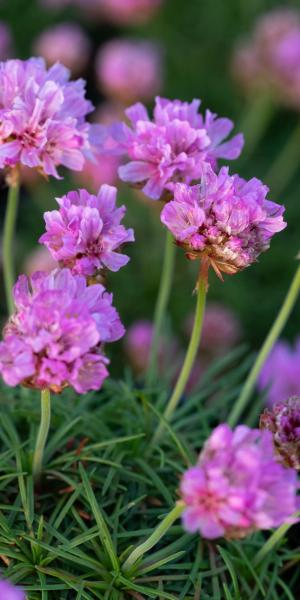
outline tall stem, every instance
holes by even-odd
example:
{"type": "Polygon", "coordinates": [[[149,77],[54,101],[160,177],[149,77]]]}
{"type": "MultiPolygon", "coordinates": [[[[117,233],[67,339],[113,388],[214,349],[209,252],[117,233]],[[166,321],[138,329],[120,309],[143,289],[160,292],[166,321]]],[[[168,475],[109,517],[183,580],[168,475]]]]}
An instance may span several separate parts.
{"type": "Polygon", "coordinates": [[[231,427],[235,426],[240,416],[245,408],[254,388],[258,376],[264,363],[283,329],[287,321],[297,299],[300,289],[300,265],[295,274],[287,294],[277,317],[266,339],[247,378],[241,393],[230,414],[228,422],[231,427]]]}
{"type": "Polygon", "coordinates": [[[238,130],[243,131],[245,138],[245,149],[241,161],[244,158],[248,158],[254,151],[258,144],[261,140],[273,116],[275,109],[274,105],[269,94],[257,94],[256,97],[252,97],[248,106],[247,111],[239,124],[238,130]]]}
{"type": "Polygon", "coordinates": [[[287,186],[298,168],[300,168],[300,124],[298,124],[292,133],[287,142],[279,153],[271,167],[265,176],[265,180],[269,187],[278,195],[280,194],[283,189],[287,186]]]}
{"type": "Polygon", "coordinates": [[[158,293],[154,316],[154,324],[153,337],[149,361],[149,367],[147,379],[147,384],[152,385],[156,373],[157,357],[159,344],[163,323],[170,294],[174,268],[175,256],[175,251],[176,249],[171,232],[167,231],[165,245],[164,258],[160,282],[159,292],[158,293]]]}
{"type": "Polygon", "coordinates": [[[15,225],[17,213],[19,194],[19,187],[18,183],[10,184],[8,195],[4,226],[3,239],[3,268],[5,291],[8,310],[10,314],[13,312],[14,307],[12,295],[12,289],[15,281],[14,264],[13,258],[14,252],[14,245],[13,243],[14,239],[15,225]]]}
{"type": "Polygon", "coordinates": [[[51,414],[51,402],[50,391],[47,389],[41,391],[41,418],[33,459],[33,473],[34,479],[38,480],[42,471],[42,467],[44,450],[50,426],[51,414]]]}
{"type": "MultiPolygon", "coordinates": [[[[163,415],[165,420],[170,421],[181,397],[189,378],[195,360],[199,345],[201,336],[205,307],[207,287],[207,265],[203,265],[200,274],[197,290],[197,301],[193,329],[189,344],[183,365],[173,392],[163,415]]],[[[161,423],[156,431],[153,439],[153,443],[156,443],[160,437],[165,425],[161,423]]]]}
{"type": "Polygon", "coordinates": [[[178,501],[172,510],[162,521],[146,541],[141,544],[134,549],[128,557],[125,562],[122,569],[124,573],[130,571],[135,564],[143,555],[154,547],[167,532],[172,525],[181,515],[185,507],[184,503],[182,501],[178,501]]]}

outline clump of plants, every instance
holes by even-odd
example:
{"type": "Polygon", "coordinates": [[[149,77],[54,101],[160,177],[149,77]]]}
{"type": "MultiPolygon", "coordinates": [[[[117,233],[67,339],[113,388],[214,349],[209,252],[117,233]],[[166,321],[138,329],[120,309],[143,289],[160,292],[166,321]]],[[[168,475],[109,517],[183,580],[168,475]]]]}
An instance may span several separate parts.
{"type": "Polygon", "coordinates": [[[299,267],[272,328],[254,363],[241,346],[213,364],[201,379],[199,389],[186,393],[200,342],[209,278],[217,276],[223,286],[227,278],[252,265],[269,248],[272,237],[286,227],[283,207],[267,198],[268,188],[257,178],[247,181],[218,164],[239,157],[244,142],[241,134],[229,138],[234,123],[209,112],[199,113],[200,101],[186,102],[157,98],[152,119],[140,102],[126,110],[128,120],[103,129],[86,123],[86,115],[91,109],[81,81],[69,82],[67,70],[58,64],[48,70],[40,59],[9,61],[0,65],[1,143],[0,161],[9,189],[3,240],[4,275],[9,315],[0,345],[0,371],[3,381],[1,398],[0,555],[2,563],[1,600],[101,599],[119,600],[128,598],[187,599],[292,598],[297,584],[297,544],[289,530],[299,518],[298,481],[297,477],[300,431],[299,400],[283,398],[281,405],[261,416],[261,429],[249,403],[257,379],[294,306],[300,287],[299,267]],[[127,369],[121,382],[110,379],[106,345],[119,340],[126,332],[109,289],[109,273],[125,266],[129,259],[122,246],[135,240],[133,230],[122,225],[125,208],[116,206],[117,189],[103,184],[96,196],[85,190],[72,191],[57,200],[58,208],[45,213],[45,231],[40,240],[58,264],[54,271],[20,275],[14,284],[13,247],[21,164],[37,170],[44,176],[58,177],[59,166],[80,170],[99,147],[102,152],[122,156],[119,179],[141,189],[150,200],[161,202],[160,222],[167,230],[160,285],[154,315],[154,328],[148,371],[141,383],[127,369]],[[195,316],[189,343],[179,372],[168,383],[160,376],[158,366],[159,344],[171,290],[176,246],[182,248],[187,258],[200,264],[195,284],[195,316]]]}

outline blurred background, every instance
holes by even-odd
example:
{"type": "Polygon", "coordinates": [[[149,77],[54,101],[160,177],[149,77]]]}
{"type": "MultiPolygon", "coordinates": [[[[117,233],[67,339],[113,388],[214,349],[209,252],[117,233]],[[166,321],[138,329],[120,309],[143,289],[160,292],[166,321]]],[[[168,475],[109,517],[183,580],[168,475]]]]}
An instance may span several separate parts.
{"type": "MultiPolygon", "coordinates": [[[[213,0],[42,0],[2,0],[0,8],[0,60],[15,56],[24,59],[34,55],[43,55],[49,64],[59,60],[70,68],[74,77],[87,79],[87,94],[97,108],[92,119],[105,123],[121,118],[125,106],[140,99],[151,107],[154,94],[183,100],[202,99],[202,107],[235,120],[235,132],[244,131],[246,139],[245,152],[239,160],[231,163],[230,170],[248,178],[255,176],[267,182],[271,188],[269,198],[285,204],[288,228],[275,238],[269,251],[261,255],[259,263],[234,277],[226,276],[224,284],[210,274],[210,300],[230,309],[239,324],[239,338],[247,341],[252,349],[258,348],[278,311],[296,266],[295,258],[300,249],[300,136],[299,132],[300,96],[300,28],[295,12],[264,23],[258,33],[254,33],[261,18],[275,9],[292,9],[300,12],[300,2],[279,3],[272,0],[213,0]],[[293,29],[294,41],[284,46],[271,75],[267,57],[264,71],[259,71],[272,43],[281,37],[283,27],[293,29]],[[280,76],[283,55],[285,80],[280,76]]],[[[152,202],[118,182],[116,158],[99,157],[97,168],[90,166],[81,174],[63,173],[64,179],[46,182],[32,172],[24,173],[15,249],[18,271],[47,268],[47,257],[37,253],[37,240],[43,231],[43,212],[55,206],[54,197],[81,186],[95,192],[103,182],[119,185],[119,203],[127,206],[126,224],[135,228],[136,242],[126,249],[132,261],[117,274],[109,273],[108,287],[113,290],[116,305],[127,328],[141,318],[151,321],[158,289],[164,242],[164,232],[159,220],[159,203],[152,202]]],[[[186,342],[187,317],[194,307],[193,289],[198,265],[186,260],[182,251],[177,250],[175,278],[166,329],[179,339],[179,346],[186,342]]],[[[300,309],[295,312],[283,335],[293,342],[300,333],[300,309]]],[[[116,354],[111,370],[120,375],[124,367],[121,343],[109,351],[116,354]]],[[[1,185],[0,210],[2,224],[6,200],[5,182],[1,185]]],[[[4,298],[1,293],[1,315],[5,316],[4,298]]]]}

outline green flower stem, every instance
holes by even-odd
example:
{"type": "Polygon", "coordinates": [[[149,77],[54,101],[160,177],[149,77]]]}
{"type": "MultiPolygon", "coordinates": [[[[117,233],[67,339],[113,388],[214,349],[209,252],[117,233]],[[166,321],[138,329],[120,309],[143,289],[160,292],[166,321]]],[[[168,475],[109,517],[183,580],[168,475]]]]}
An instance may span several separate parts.
{"type": "Polygon", "coordinates": [[[130,571],[144,554],[153,548],[167,532],[173,524],[181,515],[186,505],[180,500],[171,511],[162,521],[153,532],[146,541],[141,544],[134,549],[128,557],[123,565],[122,570],[125,573],[130,571]]]}
{"type": "Polygon", "coordinates": [[[248,159],[255,149],[261,140],[274,114],[276,108],[269,94],[263,93],[251,98],[249,105],[245,114],[238,126],[238,130],[243,132],[245,139],[245,148],[241,160],[245,158],[248,159]]]}
{"type": "Polygon", "coordinates": [[[283,147],[265,177],[265,180],[269,187],[278,195],[283,191],[290,181],[298,168],[300,168],[300,122],[293,131],[287,142],[283,147]]]}
{"type": "MultiPolygon", "coordinates": [[[[204,316],[207,288],[207,278],[208,268],[207,264],[203,264],[201,270],[197,290],[197,301],[194,322],[193,329],[189,344],[183,365],[173,392],[164,413],[164,417],[165,421],[170,421],[174,412],[183,393],[191,372],[197,353],[200,341],[204,316]]],[[[164,424],[161,422],[153,438],[153,443],[157,443],[164,428],[164,424]]]]}
{"type": "Polygon", "coordinates": [[[50,426],[51,414],[51,400],[50,391],[47,389],[41,391],[41,419],[34,453],[33,460],[33,473],[34,479],[38,480],[40,476],[42,471],[42,467],[44,450],[50,426]]]}
{"type": "Polygon", "coordinates": [[[287,321],[297,299],[300,289],[300,265],[297,269],[287,294],[277,317],[270,330],[251,370],[249,374],[239,397],[232,410],[228,419],[228,423],[231,427],[235,426],[240,416],[245,408],[254,388],[258,376],[264,363],[281,333],[287,321]]]}
{"type": "Polygon", "coordinates": [[[174,267],[176,246],[175,246],[172,235],[169,231],[167,231],[165,245],[164,258],[158,295],[154,315],[154,325],[153,338],[149,361],[149,368],[147,378],[147,385],[151,386],[156,375],[157,357],[160,338],[167,305],[169,300],[172,282],[174,267]]]}
{"type": "Polygon", "coordinates": [[[12,289],[15,282],[15,277],[13,260],[14,248],[14,235],[18,204],[19,194],[19,184],[12,185],[9,188],[3,235],[3,267],[5,291],[8,310],[10,314],[13,312],[14,306],[12,295],[12,289]]]}
{"type": "MultiPolygon", "coordinates": [[[[292,519],[290,523],[285,523],[275,530],[256,555],[253,563],[255,567],[261,564],[267,554],[272,551],[272,550],[279,542],[284,536],[293,524],[292,519]]],[[[300,510],[294,514],[292,518],[298,519],[300,516],[300,510]]]]}

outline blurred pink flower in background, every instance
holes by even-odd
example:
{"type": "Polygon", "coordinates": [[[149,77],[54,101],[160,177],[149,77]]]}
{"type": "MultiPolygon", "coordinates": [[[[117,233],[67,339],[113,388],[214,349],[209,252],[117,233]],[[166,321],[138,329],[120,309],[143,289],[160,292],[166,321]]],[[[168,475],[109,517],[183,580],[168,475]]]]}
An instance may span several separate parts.
{"type": "MultiPolygon", "coordinates": [[[[105,152],[104,153],[98,152],[95,157],[95,161],[86,161],[83,170],[72,173],[73,179],[81,186],[85,187],[93,192],[98,192],[99,187],[105,183],[111,185],[117,184],[118,176],[118,170],[121,160],[119,156],[105,152]]],[[[98,106],[93,116],[93,121],[98,124],[103,125],[109,125],[116,121],[118,121],[123,113],[123,107],[113,103],[107,102],[98,106]]]]}
{"type": "Polygon", "coordinates": [[[101,4],[102,12],[106,18],[115,23],[122,25],[126,25],[146,22],[151,18],[162,3],[162,0],[98,0],[101,4]]]}
{"type": "Polygon", "coordinates": [[[161,56],[159,50],[154,44],[143,41],[134,41],[122,39],[115,39],[108,42],[101,47],[96,58],[96,74],[99,88],[110,97],[115,98],[126,104],[139,100],[150,100],[154,95],[158,93],[161,87],[161,56]]]}
{"type": "Polygon", "coordinates": [[[233,75],[247,92],[254,92],[259,89],[267,90],[283,103],[296,108],[300,109],[300,12],[287,8],[280,8],[263,15],[257,22],[252,35],[249,40],[242,41],[237,47],[233,57],[232,66],[233,75]]]}
{"type": "Polygon", "coordinates": [[[295,395],[300,396],[300,337],[298,337],[293,347],[284,341],[280,341],[274,346],[273,350],[267,359],[263,367],[258,380],[258,390],[267,392],[267,404],[271,406],[278,402],[284,401],[290,397],[295,395]]]}
{"type": "Polygon", "coordinates": [[[39,37],[35,40],[34,47],[34,51],[37,55],[41,55],[46,61],[49,66],[57,62],[63,63],[66,67],[70,69],[73,75],[78,75],[82,73],[86,67],[88,62],[91,48],[89,39],[82,28],[78,25],[73,23],[62,23],[54,27],[48,29],[41,33],[39,37]]]}
{"type": "Polygon", "coordinates": [[[3,21],[0,21],[0,59],[1,61],[11,57],[12,56],[13,42],[11,33],[10,29],[7,24],[3,21]]]}
{"type": "MultiPolygon", "coordinates": [[[[232,348],[238,342],[241,337],[241,325],[237,317],[232,310],[220,303],[216,302],[210,302],[207,306],[205,313],[201,338],[200,352],[215,357],[222,355],[232,348]]],[[[194,315],[189,315],[185,323],[184,327],[186,334],[190,337],[192,331],[194,315]]]]}
{"type": "MultiPolygon", "coordinates": [[[[131,325],[128,329],[124,341],[124,346],[125,352],[133,369],[136,374],[142,375],[147,371],[150,355],[153,333],[153,324],[150,320],[138,320],[131,325]]],[[[177,341],[173,338],[167,338],[166,336],[162,336],[160,340],[158,355],[158,366],[161,373],[171,366],[178,352],[178,346],[177,341]]]]}
{"type": "Polygon", "coordinates": [[[58,267],[58,263],[54,259],[46,247],[42,246],[37,246],[33,251],[28,254],[26,259],[24,263],[24,271],[27,276],[31,276],[34,272],[38,271],[42,271],[49,272],[58,267]]]}
{"type": "Polygon", "coordinates": [[[260,418],[260,428],[268,430],[272,433],[274,446],[280,458],[285,465],[300,470],[300,397],[292,397],[287,400],[275,404],[271,409],[265,409],[260,418]]]}

